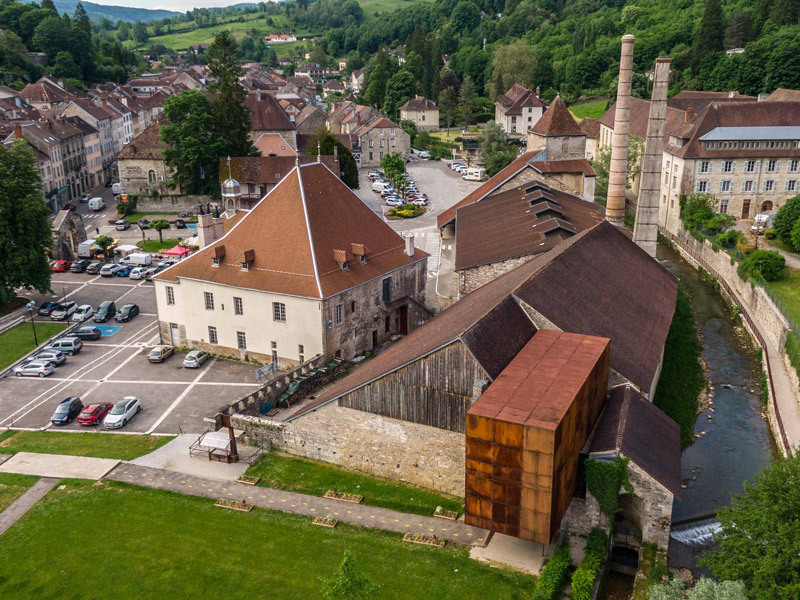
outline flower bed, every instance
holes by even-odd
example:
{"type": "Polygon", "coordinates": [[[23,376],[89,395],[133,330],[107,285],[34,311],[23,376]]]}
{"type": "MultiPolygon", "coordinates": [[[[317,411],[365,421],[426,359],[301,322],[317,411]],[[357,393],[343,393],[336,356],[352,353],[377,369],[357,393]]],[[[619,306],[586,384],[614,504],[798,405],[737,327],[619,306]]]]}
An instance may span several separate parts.
{"type": "Polygon", "coordinates": [[[333,518],[330,514],[324,517],[320,516],[313,518],[312,524],[315,525],[330,528],[335,528],[339,520],[333,518]]]}
{"type": "Polygon", "coordinates": [[[363,500],[363,496],[355,494],[339,492],[335,490],[328,490],[324,495],[325,498],[337,500],[356,504],[360,504],[363,500]]]}
{"type": "Polygon", "coordinates": [[[458,519],[459,513],[457,512],[444,509],[440,506],[437,506],[433,516],[436,517],[448,520],[455,521],[458,519]]]}
{"type": "Polygon", "coordinates": [[[240,501],[231,499],[218,499],[214,506],[244,512],[249,512],[253,509],[253,505],[247,503],[243,500],[240,501]]]}
{"type": "Polygon", "coordinates": [[[240,475],[236,481],[243,484],[255,486],[260,480],[260,477],[254,476],[244,475],[240,475]]]}
{"type": "Polygon", "coordinates": [[[417,544],[441,548],[445,546],[446,541],[438,538],[434,535],[428,535],[413,533],[405,533],[403,539],[403,541],[417,544]]]}
{"type": "Polygon", "coordinates": [[[386,214],[387,218],[392,219],[404,219],[417,217],[425,213],[425,207],[423,206],[408,203],[395,208],[390,209],[386,214]]]}

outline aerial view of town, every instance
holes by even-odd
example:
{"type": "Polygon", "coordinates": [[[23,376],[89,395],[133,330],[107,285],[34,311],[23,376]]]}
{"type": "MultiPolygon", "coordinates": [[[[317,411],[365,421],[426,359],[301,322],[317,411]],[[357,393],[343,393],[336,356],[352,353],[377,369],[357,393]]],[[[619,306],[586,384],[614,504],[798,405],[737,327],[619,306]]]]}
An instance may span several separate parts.
{"type": "Polygon", "coordinates": [[[0,0],[0,600],[317,600],[800,600],[800,0],[196,0],[0,0]]]}

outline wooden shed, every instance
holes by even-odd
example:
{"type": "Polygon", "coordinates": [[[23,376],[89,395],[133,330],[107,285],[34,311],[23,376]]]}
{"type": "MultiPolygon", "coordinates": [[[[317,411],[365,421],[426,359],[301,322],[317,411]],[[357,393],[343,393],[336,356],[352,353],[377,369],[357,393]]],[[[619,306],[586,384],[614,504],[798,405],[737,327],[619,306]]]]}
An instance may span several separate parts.
{"type": "Polygon", "coordinates": [[[609,370],[610,339],[549,330],[539,330],[467,412],[466,427],[466,523],[547,545],[553,540],[578,484],[580,453],[600,415],[605,397],[609,370]]]}

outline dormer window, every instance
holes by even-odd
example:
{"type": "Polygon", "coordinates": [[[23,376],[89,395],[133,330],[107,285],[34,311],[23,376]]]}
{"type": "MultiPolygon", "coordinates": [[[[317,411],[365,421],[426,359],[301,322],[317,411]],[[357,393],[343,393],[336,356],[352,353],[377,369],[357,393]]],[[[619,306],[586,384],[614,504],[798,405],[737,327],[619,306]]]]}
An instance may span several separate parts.
{"type": "Polygon", "coordinates": [[[244,262],[241,262],[241,270],[245,272],[249,271],[249,264],[250,263],[242,261],[244,262]]]}
{"type": "Polygon", "coordinates": [[[366,256],[363,255],[359,257],[359,261],[362,265],[367,263],[367,261],[366,256]]]}
{"type": "Polygon", "coordinates": [[[341,267],[343,271],[348,271],[349,269],[349,262],[347,261],[345,261],[341,263],[341,267]]]}
{"type": "Polygon", "coordinates": [[[225,245],[217,245],[212,250],[212,266],[217,267],[220,265],[221,261],[225,255],[225,245]]]}
{"type": "Polygon", "coordinates": [[[214,257],[212,259],[212,266],[217,267],[219,266],[220,262],[218,258],[214,257]]]}

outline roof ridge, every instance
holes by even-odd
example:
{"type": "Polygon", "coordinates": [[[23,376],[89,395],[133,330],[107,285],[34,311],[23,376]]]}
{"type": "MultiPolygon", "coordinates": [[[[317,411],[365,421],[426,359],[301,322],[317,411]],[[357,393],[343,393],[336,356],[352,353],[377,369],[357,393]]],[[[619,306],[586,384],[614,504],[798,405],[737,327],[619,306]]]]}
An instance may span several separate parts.
{"type": "Polygon", "coordinates": [[[623,398],[620,410],[619,424],[615,440],[615,446],[617,450],[621,450],[625,430],[627,423],[627,414],[630,403],[630,394],[629,396],[630,386],[625,386],[625,390],[623,394],[623,398]]]}
{"type": "MultiPolygon", "coordinates": [[[[306,227],[310,248],[316,284],[320,299],[324,297],[322,291],[319,272],[316,257],[313,237],[311,231],[311,227],[308,212],[307,204],[300,168],[300,163],[298,162],[293,169],[297,171],[298,184],[300,191],[306,227]]],[[[309,164],[319,164],[317,163],[306,163],[309,164]]]]}

